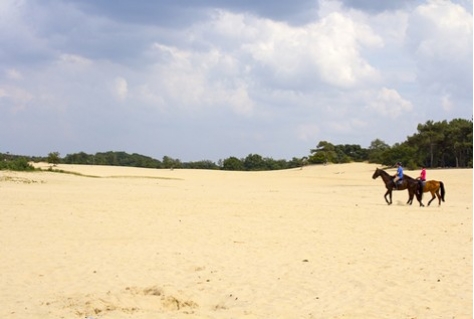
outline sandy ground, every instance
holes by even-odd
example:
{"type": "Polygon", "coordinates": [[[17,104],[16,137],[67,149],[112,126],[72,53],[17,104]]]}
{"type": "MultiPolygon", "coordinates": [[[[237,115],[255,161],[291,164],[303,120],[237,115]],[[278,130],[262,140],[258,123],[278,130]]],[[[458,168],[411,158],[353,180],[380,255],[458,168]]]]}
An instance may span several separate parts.
{"type": "MultiPolygon", "coordinates": [[[[382,198],[385,190],[381,179],[372,180],[375,164],[342,164],[269,172],[235,172],[192,170],[165,170],[73,165],[60,165],[56,168],[83,175],[45,172],[24,173],[0,171],[0,318],[274,318],[391,318],[473,318],[472,291],[473,172],[466,169],[428,170],[428,178],[443,181],[446,186],[446,201],[439,207],[436,200],[430,207],[407,206],[407,191],[394,192],[394,205],[388,206],[382,198]]],[[[415,177],[419,172],[406,172],[415,177]]]]}

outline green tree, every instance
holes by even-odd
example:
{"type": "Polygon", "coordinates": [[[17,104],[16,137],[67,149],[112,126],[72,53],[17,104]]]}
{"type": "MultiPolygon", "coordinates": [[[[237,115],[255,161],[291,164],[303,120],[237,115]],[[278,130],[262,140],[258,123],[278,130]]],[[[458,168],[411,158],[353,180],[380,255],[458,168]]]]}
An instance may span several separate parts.
{"type": "Polygon", "coordinates": [[[431,167],[437,166],[440,159],[440,143],[444,138],[443,130],[443,126],[440,122],[436,123],[432,121],[428,121],[424,124],[419,124],[417,127],[418,133],[420,136],[420,142],[419,146],[424,152],[429,154],[428,166],[431,167]]]}
{"type": "Polygon", "coordinates": [[[60,163],[61,159],[60,158],[60,153],[58,152],[52,152],[48,154],[47,161],[48,163],[56,165],[60,163]]]}
{"type": "Polygon", "coordinates": [[[261,155],[255,154],[250,154],[244,159],[243,163],[244,165],[244,169],[248,171],[254,171],[265,170],[266,168],[265,162],[261,155]]]}
{"type": "Polygon", "coordinates": [[[228,157],[230,158],[224,159],[222,167],[223,170],[237,171],[241,171],[244,170],[244,166],[243,161],[235,157],[228,157]]]}
{"type": "Polygon", "coordinates": [[[412,147],[416,149],[416,160],[420,163],[428,167],[444,166],[459,167],[472,167],[472,132],[473,128],[472,121],[461,119],[455,119],[449,122],[445,121],[437,122],[432,121],[428,121],[424,124],[419,124],[417,127],[418,132],[408,138],[407,143],[412,147]]]}
{"type": "Polygon", "coordinates": [[[194,169],[218,169],[218,166],[213,162],[209,160],[204,160],[200,161],[184,163],[182,165],[183,168],[194,169]]]}
{"type": "Polygon", "coordinates": [[[326,141],[320,141],[317,146],[316,149],[311,149],[310,151],[312,155],[310,157],[310,162],[315,163],[321,163],[336,162],[337,156],[334,145],[326,141]],[[323,160],[322,162],[320,161],[323,160]]]}
{"type": "Polygon", "coordinates": [[[289,164],[284,160],[276,160],[272,158],[268,157],[267,158],[263,158],[263,162],[264,170],[279,170],[288,168],[289,164]]]}
{"type": "Polygon", "coordinates": [[[335,145],[334,150],[335,148],[335,155],[336,153],[335,162],[338,163],[348,163],[352,161],[352,159],[346,152],[344,145],[335,145]]]}
{"type": "Polygon", "coordinates": [[[295,168],[299,167],[303,168],[304,166],[308,165],[308,157],[305,156],[305,157],[300,158],[294,157],[287,163],[288,167],[286,168],[295,168]]]}
{"type": "Polygon", "coordinates": [[[419,166],[416,159],[416,149],[410,146],[406,143],[396,143],[389,149],[384,152],[382,156],[382,162],[379,163],[390,166],[398,162],[402,162],[403,166],[409,169],[413,170],[418,168],[419,166]]]}
{"type": "Polygon", "coordinates": [[[351,161],[362,162],[362,161],[366,161],[368,158],[368,150],[363,148],[359,145],[353,144],[345,144],[343,145],[336,145],[336,148],[340,148],[344,155],[350,158],[351,161]]]}
{"type": "Polygon", "coordinates": [[[64,157],[63,162],[67,164],[93,164],[92,155],[87,154],[84,152],[81,152],[73,154],[68,154],[64,157]]]}
{"type": "Polygon", "coordinates": [[[162,161],[163,165],[164,168],[168,168],[172,169],[177,168],[181,168],[181,161],[178,159],[174,159],[168,156],[164,156],[162,161]]]}
{"type": "Polygon", "coordinates": [[[368,158],[369,162],[374,163],[378,163],[382,164],[384,161],[384,153],[390,150],[390,146],[383,141],[379,139],[374,139],[376,140],[372,141],[369,147],[368,152],[368,158]]]}
{"type": "MultiPolygon", "coordinates": [[[[448,147],[450,150],[452,155],[452,159],[455,167],[463,167],[472,166],[473,148],[473,126],[472,121],[468,121],[463,119],[453,119],[449,124],[446,136],[448,137],[448,147]]],[[[450,166],[453,166],[451,161],[450,166]]]]}

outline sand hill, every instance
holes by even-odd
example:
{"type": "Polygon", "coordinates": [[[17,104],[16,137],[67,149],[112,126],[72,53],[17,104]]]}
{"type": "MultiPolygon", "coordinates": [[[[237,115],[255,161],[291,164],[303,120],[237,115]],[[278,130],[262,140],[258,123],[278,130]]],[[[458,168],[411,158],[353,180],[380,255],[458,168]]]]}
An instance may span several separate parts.
{"type": "MultiPolygon", "coordinates": [[[[375,164],[341,164],[268,172],[237,172],[194,170],[168,170],[72,165],[59,165],[55,168],[74,173],[36,172],[31,173],[0,171],[0,318],[268,318],[410,319],[415,318],[472,318],[472,242],[473,190],[472,169],[428,170],[428,179],[442,180],[446,186],[446,201],[439,207],[436,199],[430,207],[406,206],[407,191],[394,192],[394,205],[388,206],[383,198],[385,190],[381,179],[372,180],[375,164]]],[[[419,172],[406,172],[415,177],[419,172]]]]}

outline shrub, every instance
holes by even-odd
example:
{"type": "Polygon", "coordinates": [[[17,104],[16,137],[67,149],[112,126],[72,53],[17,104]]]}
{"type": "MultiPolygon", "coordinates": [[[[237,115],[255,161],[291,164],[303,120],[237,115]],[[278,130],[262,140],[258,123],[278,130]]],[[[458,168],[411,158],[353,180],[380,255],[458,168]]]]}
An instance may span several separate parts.
{"type": "Polygon", "coordinates": [[[34,167],[30,164],[29,163],[27,159],[23,157],[19,157],[12,160],[3,160],[0,164],[0,170],[24,171],[30,171],[34,170],[34,167]]]}

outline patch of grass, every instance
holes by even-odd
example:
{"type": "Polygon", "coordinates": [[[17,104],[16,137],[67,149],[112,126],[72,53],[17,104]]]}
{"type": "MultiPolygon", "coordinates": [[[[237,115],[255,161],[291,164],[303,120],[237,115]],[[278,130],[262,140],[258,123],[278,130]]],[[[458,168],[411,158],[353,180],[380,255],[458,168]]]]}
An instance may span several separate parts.
{"type": "Polygon", "coordinates": [[[69,174],[83,177],[96,178],[121,178],[142,179],[150,179],[171,180],[181,180],[183,179],[170,177],[148,176],[124,175],[110,176],[101,176],[84,174],[76,172],[68,171],[60,169],[56,169],[51,166],[47,170],[41,169],[38,170],[58,173],[69,174]]]}
{"type": "Polygon", "coordinates": [[[38,181],[26,178],[21,177],[5,176],[1,176],[0,178],[0,182],[10,182],[17,183],[30,184],[41,183],[45,183],[42,181],[38,181]]]}
{"type": "Polygon", "coordinates": [[[53,167],[49,167],[47,170],[43,170],[41,169],[39,170],[45,171],[57,173],[60,173],[74,175],[83,177],[98,178],[102,178],[99,176],[93,175],[89,175],[76,172],[67,171],[59,169],[54,169],[53,167]]]}
{"type": "Polygon", "coordinates": [[[152,179],[169,180],[184,180],[180,178],[167,177],[151,176],[145,176],[127,175],[118,175],[116,176],[107,176],[107,178],[122,178],[141,179],[152,179]]]}

